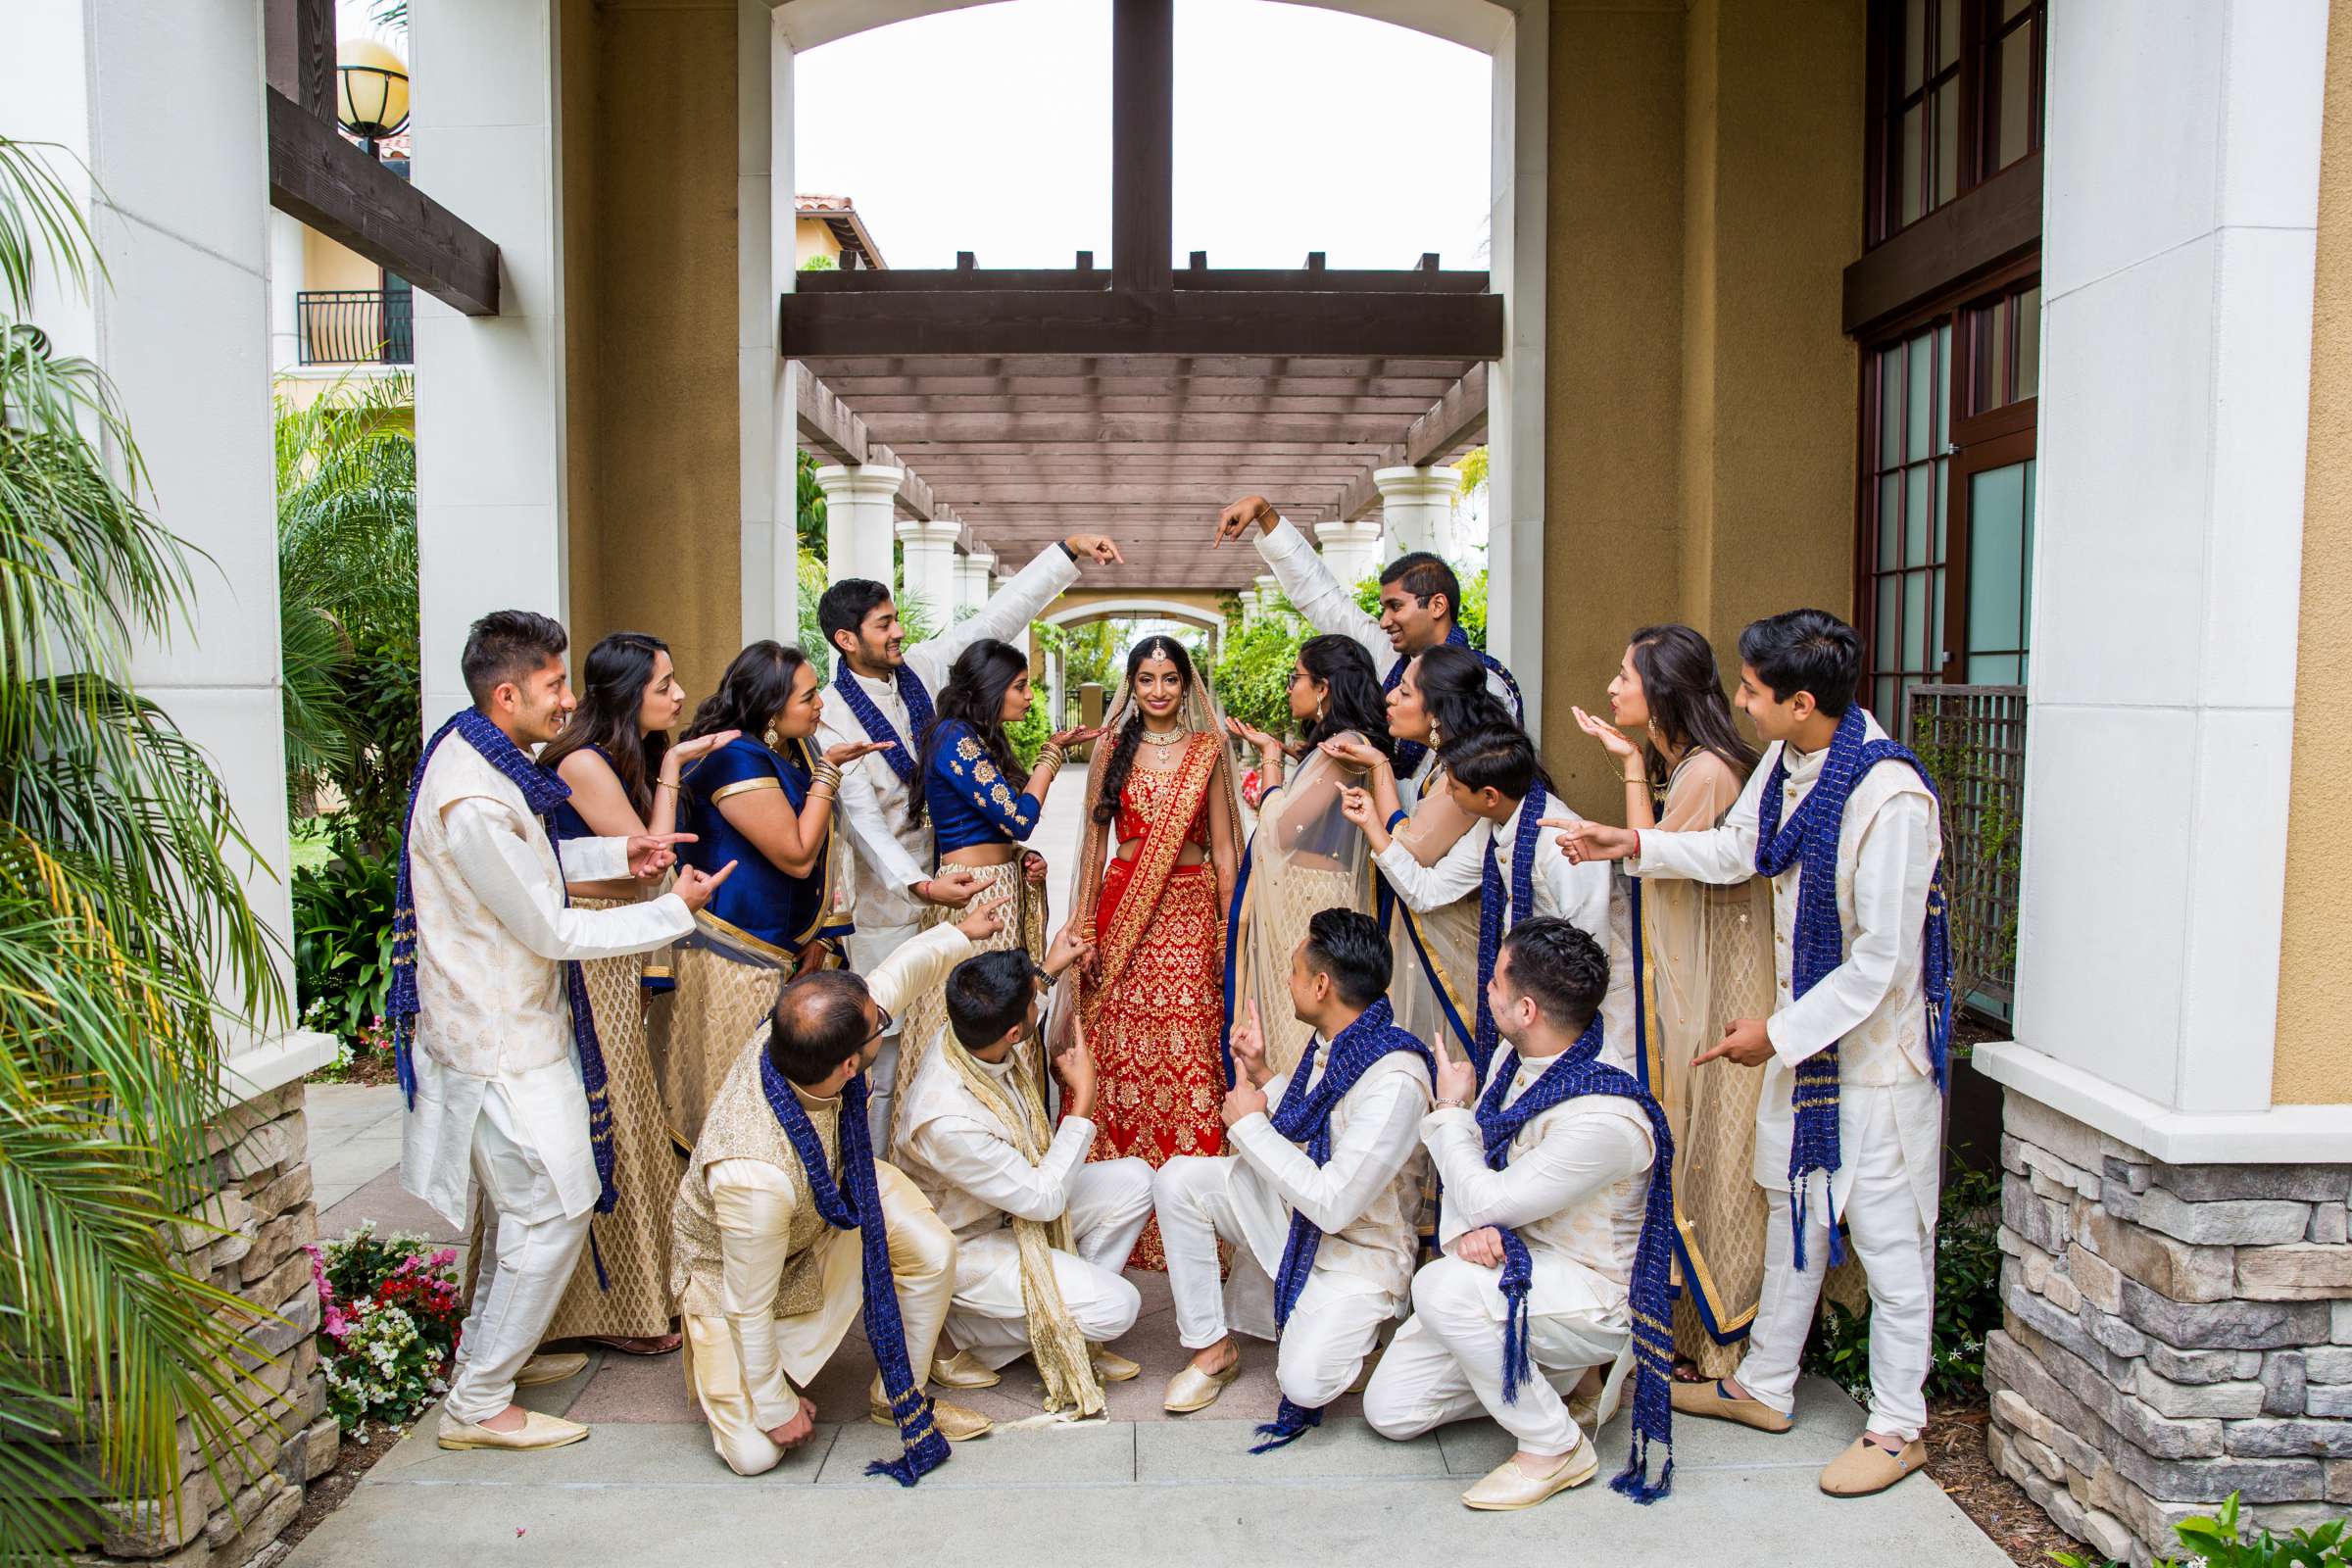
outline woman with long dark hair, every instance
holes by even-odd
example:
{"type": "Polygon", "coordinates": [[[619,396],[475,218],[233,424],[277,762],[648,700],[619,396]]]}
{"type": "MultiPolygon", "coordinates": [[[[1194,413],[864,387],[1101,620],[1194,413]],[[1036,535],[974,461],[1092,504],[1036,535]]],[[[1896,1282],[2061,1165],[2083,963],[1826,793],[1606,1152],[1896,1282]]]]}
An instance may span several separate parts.
{"type": "MultiPolygon", "coordinates": [[[[1026,717],[1034,701],[1026,654],[1004,641],[982,637],[959,654],[935,701],[935,721],[922,750],[916,811],[931,822],[938,866],[965,866],[980,887],[968,908],[1003,901],[1004,923],[998,935],[978,945],[981,952],[1021,945],[1041,966],[1046,947],[1045,861],[1022,848],[1042,817],[1044,800],[1066,760],[1066,748],[1099,737],[1101,728],[1075,727],[1051,735],[1031,768],[1021,767],[1005,727],[1026,717]]],[[[891,1110],[894,1138],[899,1105],[946,1021],[943,993],[926,992],[903,1024],[891,1110]]],[[[960,915],[958,910],[931,907],[923,913],[924,928],[960,915]]],[[[1042,1052],[1034,1065],[1039,1083],[1045,1082],[1042,1052]]]]}
{"type": "MultiPolygon", "coordinates": [[[[1054,1015],[1056,1036],[1080,1036],[1095,1062],[1097,1136],[1089,1158],[1141,1157],[1155,1169],[1173,1154],[1214,1154],[1222,1150],[1221,1104],[1225,1088],[1220,1056],[1224,918],[1232,893],[1241,840],[1237,783],[1213,698],[1181,642],[1154,634],[1134,644],[1088,779],[1088,820],[1072,915],[1097,951],[1071,979],[1075,997],[1054,1015]]],[[[1165,1269],[1155,1221],[1147,1225],[1130,1257],[1137,1268],[1165,1269]]]]}
{"type": "MultiPolygon", "coordinates": [[[[648,1045],[648,982],[667,975],[667,953],[586,959],[581,968],[606,1069],[617,1155],[618,1203],[612,1212],[592,1216],[596,1257],[584,1250],[542,1341],[584,1339],[625,1354],[661,1354],[676,1348],[667,1287],[671,1203],[679,1171],[648,1045]]],[[[556,773],[572,791],[552,815],[556,841],[631,836],[672,832],[680,770],[730,737],[714,735],[673,746],[667,733],[683,713],[685,701],[666,643],[646,633],[623,631],[606,636],[591,649],[581,666],[577,706],[563,730],[540,753],[539,765],[556,773]]],[[[653,896],[654,886],[625,880],[566,884],[572,906],[604,910],[653,896]]],[[[472,1258],[484,1255],[478,1225],[472,1258]]]]}
{"type": "Polygon", "coordinates": [[[681,860],[710,870],[733,861],[737,869],[698,917],[697,931],[679,950],[663,1079],[674,1137],[691,1150],[710,1101],[786,978],[836,964],[848,922],[837,889],[846,865],[836,846],[835,801],[842,765],[878,749],[875,743],[843,744],[817,755],[810,746],[823,709],[819,669],[798,647],[761,639],[739,652],[684,731],[683,747],[719,734],[730,737],[682,773],[681,828],[697,838],[678,848],[681,860]]]}
{"type": "Polygon", "coordinates": [[[1342,813],[1343,793],[1365,779],[1366,769],[1351,759],[1356,744],[1393,760],[1380,687],[1370,656],[1349,636],[1326,634],[1307,639],[1299,648],[1287,691],[1291,722],[1303,738],[1295,753],[1269,732],[1230,719],[1230,731],[1259,751],[1264,791],[1228,917],[1225,1042],[1255,1002],[1268,1063],[1284,1072],[1301,1055],[1312,1031],[1295,1017],[1287,996],[1292,955],[1315,912],[1341,906],[1371,915],[1375,910],[1375,882],[1365,842],[1342,813]],[[1325,741],[1348,743],[1337,752],[1324,750],[1325,741]]]}
{"type": "MultiPolygon", "coordinates": [[[[1703,1073],[1690,1072],[1692,1056],[1719,1042],[1729,1021],[1770,1012],[1775,972],[1769,879],[1756,879],[1721,887],[1675,879],[1641,883],[1642,984],[1649,1008],[1642,1073],[1664,1106],[1676,1144],[1675,1204],[1689,1259],[1675,1320],[1679,1375],[1718,1378],[1735,1370],[1762,1283],[1767,1197],[1749,1178],[1761,1069],[1718,1059],[1703,1073]]],[[[1573,709],[1577,723],[1603,746],[1622,770],[1628,826],[1677,832],[1712,828],[1733,808],[1759,756],[1736,725],[1708,640],[1689,626],[1665,623],[1636,630],[1608,691],[1614,724],[1573,709]]]]}

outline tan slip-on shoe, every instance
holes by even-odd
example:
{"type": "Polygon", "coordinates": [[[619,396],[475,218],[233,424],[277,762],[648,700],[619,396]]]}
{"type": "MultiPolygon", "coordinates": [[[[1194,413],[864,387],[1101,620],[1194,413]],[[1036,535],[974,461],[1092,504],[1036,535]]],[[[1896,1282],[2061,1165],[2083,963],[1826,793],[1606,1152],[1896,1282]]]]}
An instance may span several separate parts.
{"type": "Polygon", "coordinates": [[[511,1431],[498,1431],[477,1424],[463,1422],[443,1414],[436,1443],[441,1449],[502,1449],[522,1451],[548,1449],[568,1446],[586,1440],[591,1434],[590,1427],[537,1411],[527,1411],[523,1427],[511,1431]]]}
{"type": "Polygon", "coordinates": [[[1001,1373],[984,1365],[967,1350],[958,1350],[943,1358],[935,1358],[931,1370],[931,1381],[943,1387],[963,1390],[976,1390],[996,1387],[1002,1380],[1001,1373]]]}
{"type": "Polygon", "coordinates": [[[1099,1381],[1103,1384],[1123,1383],[1139,1377],[1142,1369],[1139,1363],[1101,1345],[1092,1346],[1094,1368],[1099,1381]]]}
{"type": "Polygon", "coordinates": [[[1820,1491],[1831,1495],[1847,1497],[1869,1495],[1886,1490],[1924,1466],[1925,1452],[1922,1441],[1911,1439],[1898,1450],[1888,1450],[1861,1437],[1823,1470],[1819,1481],[1820,1491]]]}
{"type": "Polygon", "coordinates": [[[1365,1392],[1385,1352],[1386,1347],[1382,1346],[1374,1348],[1366,1357],[1358,1374],[1345,1392],[1349,1395],[1360,1395],[1365,1392]]]}
{"type": "Polygon", "coordinates": [[[1592,1442],[1584,1442],[1557,1459],[1548,1474],[1534,1477],[1521,1469],[1515,1458],[1507,1458],[1461,1495],[1464,1506],[1481,1511],[1509,1511],[1532,1507],[1559,1493],[1586,1484],[1597,1476],[1598,1460],[1592,1442]]]}
{"type": "Polygon", "coordinates": [[[1171,1413],[1192,1413],[1213,1404],[1226,1387],[1240,1375],[1241,1361],[1238,1353],[1232,1363],[1219,1372],[1205,1372],[1189,1363],[1170,1380],[1163,1398],[1163,1409],[1171,1413]]]}
{"type": "MultiPolygon", "coordinates": [[[[993,1420],[977,1412],[945,1399],[933,1398],[931,1402],[933,1424],[942,1436],[952,1443],[966,1442],[987,1436],[993,1429],[993,1420]]],[[[875,1424],[895,1429],[898,1424],[888,1403],[878,1373],[869,1388],[869,1419],[875,1424]]]]}
{"type": "Polygon", "coordinates": [[[1697,1383],[1671,1383],[1670,1388],[1671,1406],[1677,1414],[1729,1421],[1771,1434],[1785,1433],[1792,1429],[1793,1419],[1752,1398],[1728,1396],[1720,1379],[1697,1383]]]}
{"type": "Polygon", "coordinates": [[[575,1351],[540,1352],[530,1357],[515,1376],[516,1387],[532,1387],[564,1381],[583,1371],[589,1362],[586,1353],[575,1351]]]}

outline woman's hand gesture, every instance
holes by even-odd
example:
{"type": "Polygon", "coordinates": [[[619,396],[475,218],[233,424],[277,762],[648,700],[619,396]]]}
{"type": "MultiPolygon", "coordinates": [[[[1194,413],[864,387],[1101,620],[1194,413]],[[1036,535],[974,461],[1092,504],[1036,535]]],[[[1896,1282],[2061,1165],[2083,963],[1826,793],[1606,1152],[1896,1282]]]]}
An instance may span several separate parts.
{"type": "Polygon", "coordinates": [[[1321,742],[1320,750],[1337,760],[1360,770],[1371,771],[1389,763],[1389,758],[1377,748],[1366,742],[1334,738],[1321,742]]]}
{"type": "Polygon", "coordinates": [[[1256,750],[1263,756],[1272,757],[1282,754],[1282,744],[1274,735],[1250,725],[1237,717],[1228,716],[1227,725],[1232,734],[1256,750]]]}
{"type": "Polygon", "coordinates": [[[1600,719],[1581,709],[1572,707],[1572,713],[1578,725],[1589,735],[1599,741],[1606,751],[1621,762],[1641,757],[1641,748],[1614,725],[1600,719]]]}
{"type": "Polygon", "coordinates": [[[840,744],[826,749],[822,755],[826,761],[838,767],[843,767],[868,755],[889,749],[896,742],[883,742],[866,741],[840,744]]]}
{"type": "Polygon", "coordinates": [[[1375,824],[1377,808],[1369,791],[1359,788],[1342,786],[1339,792],[1340,808],[1344,817],[1360,830],[1368,830],[1375,824]]]}
{"type": "Polygon", "coordinates": [[[1072,747],[1094,741],[1106,732],[1105,726],[1081,726],[1053,733],[1050,737],[1050,743],[1067,750],[1072,747]]]}
{"type": "Polygon", "coordinates": [[[680,767],[699,760],[740,736],[741,731],[736,728],[710,733],[674,743],[666,752],[664,761],[674,760],[680,767]]]}

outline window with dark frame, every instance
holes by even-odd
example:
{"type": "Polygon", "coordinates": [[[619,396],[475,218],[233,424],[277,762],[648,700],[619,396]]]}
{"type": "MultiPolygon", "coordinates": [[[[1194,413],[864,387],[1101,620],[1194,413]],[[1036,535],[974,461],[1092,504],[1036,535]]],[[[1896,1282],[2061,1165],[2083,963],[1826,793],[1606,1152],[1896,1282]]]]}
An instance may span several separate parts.
{"type": "Polygon", "coordinates": [[[1870,14],[1867,240],[1875,246],[2017,162],[2041,146],[2047,0],[1872,0],[1870,14]]]}

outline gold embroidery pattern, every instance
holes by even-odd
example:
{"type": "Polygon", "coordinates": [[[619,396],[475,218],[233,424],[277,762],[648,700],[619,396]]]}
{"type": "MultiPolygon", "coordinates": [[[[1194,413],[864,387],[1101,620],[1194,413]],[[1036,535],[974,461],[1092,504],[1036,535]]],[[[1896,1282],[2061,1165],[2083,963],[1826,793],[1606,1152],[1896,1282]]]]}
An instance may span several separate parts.
{"type": "Polygon", "coordinates": [[[999,778],[999,771],[993,762],[984,758],[973,767],[972,776],[976,782],[983,785],[991,784],[999,778]]]}
{"type": "Polygon", "coordinates": [[[957,758],[967,761],[980,761],[985,758],[985,754],[977,738],[967,733],[958,739],[956,750],[957,758]]]}

